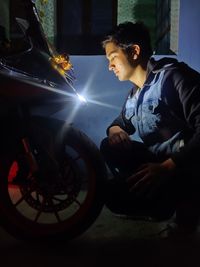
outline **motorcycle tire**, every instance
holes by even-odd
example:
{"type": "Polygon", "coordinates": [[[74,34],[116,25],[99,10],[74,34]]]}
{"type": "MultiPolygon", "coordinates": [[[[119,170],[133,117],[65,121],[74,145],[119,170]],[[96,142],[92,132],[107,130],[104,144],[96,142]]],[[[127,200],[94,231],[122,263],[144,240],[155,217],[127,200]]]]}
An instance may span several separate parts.
{"type": "Polygon", "coordinates": [[[32,123],[30,137],[32,144],[37,143],[35,150],[40,161],[40,146],[43,145],[47,152],[54,155],[59,169],[59,175],[45,172],[45,167],[43,172],[38,171],[37,173],[28,176],[25,180],[18,184],[13,184],[11,177],[16,175],[16,169],[22,168],[18,159],[25,155],[16,155],[16,153],[1,156],[0,163],[0,222],[5,230],[18,239],[31,240],[70,240],[78,236],[88,229],[96,219],[100,213],[104,204],[103,198],[106,175],[106,169],[97,146],[81,131],[71,126],[66,126],[58,120],[54,119],[35,118],[32,123]],[[37,137],[35,142],[34,135],[37,137]],[[38,136],[40,140],[37,140],[38,136]]]}

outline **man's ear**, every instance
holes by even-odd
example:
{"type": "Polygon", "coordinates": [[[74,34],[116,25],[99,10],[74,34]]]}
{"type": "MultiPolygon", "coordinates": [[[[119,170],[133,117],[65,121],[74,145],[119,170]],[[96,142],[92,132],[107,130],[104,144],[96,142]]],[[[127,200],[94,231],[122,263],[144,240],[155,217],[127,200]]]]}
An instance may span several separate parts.
{"type": "Polygon", "coordinates": [[[133,49],[132,50],[133,60],[137,60],[141,52],[140,46],[136,44],[135,43],[132,47],[133,49]]]}

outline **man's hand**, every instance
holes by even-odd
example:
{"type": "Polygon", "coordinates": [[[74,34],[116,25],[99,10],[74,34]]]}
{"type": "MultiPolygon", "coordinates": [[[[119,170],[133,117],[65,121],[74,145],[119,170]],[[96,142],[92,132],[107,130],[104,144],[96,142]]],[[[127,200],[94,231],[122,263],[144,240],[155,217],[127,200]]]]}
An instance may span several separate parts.
{"type": "Polygon", "coordinates": [[[150,194],[154,192],[159,187],[167,181],[168,181],[173,174],[173,170],[176,168],[175,163],[171,160],[173,159],[169,159],[161,163],[149,163],[141,165],[141,166],[137,171],[137,172],[128,178],[127,181],[128,184],[130,189],[130,192],[135,192],[139,194],[141,193],[145,193],[149,191],[150,191],[150,194]]]}
{"type": "Polygon", "coordinates": [[[113,146],[121,147],[127,149],[131,147],[131,140],[128,134],[122,129],[118,126],[112,126],[109,130],[109,137],[108,135],[110,145],[113,146]]]}

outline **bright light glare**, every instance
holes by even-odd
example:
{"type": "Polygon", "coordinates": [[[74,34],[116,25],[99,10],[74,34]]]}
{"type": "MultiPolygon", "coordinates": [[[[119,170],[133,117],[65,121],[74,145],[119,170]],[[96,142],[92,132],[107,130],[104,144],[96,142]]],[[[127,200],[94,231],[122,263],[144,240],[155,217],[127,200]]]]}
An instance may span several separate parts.
{"type": "Polygon", "coordinates": [[[103,106],[108,108],[120,111],[122,109],[120,107],[106,103],[99,101],[90,99],[86,100],[90,103],[98,105],[103,107],[103,106]]]}
{"type": "Polygon", "coordinates": [[[77,93],[77,95],[80,101],[86,103],[87,103],[87,102],[84,96],[81,95],[77,93]]]}

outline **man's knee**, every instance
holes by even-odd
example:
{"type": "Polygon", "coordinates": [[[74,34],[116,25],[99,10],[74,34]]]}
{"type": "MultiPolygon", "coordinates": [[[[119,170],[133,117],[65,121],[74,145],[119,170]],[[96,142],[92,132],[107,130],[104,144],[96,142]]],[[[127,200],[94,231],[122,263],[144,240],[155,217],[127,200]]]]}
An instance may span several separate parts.
{"type": "Polygon", "coordinates": [[[110,148],[109,142],[108,138],[104,138],[101,142],[100,146],[100,150],[103,155],[104,155],[108,154],[111,149],[110,148]]]}

